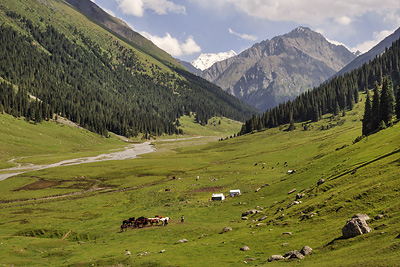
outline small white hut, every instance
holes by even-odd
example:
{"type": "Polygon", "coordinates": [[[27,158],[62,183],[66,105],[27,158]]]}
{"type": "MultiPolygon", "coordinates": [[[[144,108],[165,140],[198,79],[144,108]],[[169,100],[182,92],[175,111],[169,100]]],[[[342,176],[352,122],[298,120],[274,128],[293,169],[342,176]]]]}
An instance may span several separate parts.
{"type": "Polygon", "coordinates": [[[225,198],[224,194],[222,193],[218,193],[216,194],[212,194],[211,200],[216,201],[224,200],[225,198]]]}
{"type": "Polygon", "coordinates": [[[230,196],[233,197],[241,194],[240,189],[232,189],[234,190],[230,190],[230,196]]]}

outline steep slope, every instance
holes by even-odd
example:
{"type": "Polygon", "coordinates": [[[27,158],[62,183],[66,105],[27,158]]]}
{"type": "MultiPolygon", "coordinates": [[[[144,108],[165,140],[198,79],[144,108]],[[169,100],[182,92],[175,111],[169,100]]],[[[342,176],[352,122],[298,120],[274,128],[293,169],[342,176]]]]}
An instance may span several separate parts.
{"type": "Polygon", "coordinates": [[[1,30],[0,55],[1,61],[9,64],[0,64],[0,76],[5,82],[0,84],[3,91],[0,108],[10,114],[39,122],[43,119],[50,120],[53,113],[59,114],[95,132],[105,135],[110,131],[127,136],[173,134],[179,132],[174,123],[180,116],[194,112],[198,123],[206,124],[208,119],[216,115],[242,120],[257,111],[204,79],[192,78],[192,74],[186,71],[169,55],[100,9],[92,1],[73,2],[95,19],[82,14],[65,1],[47,0],[38,1],[30,0],[19,3],[9,0],[1,2],[0,14],[1,30]],[[29,94],[36,97],[38,101],[29,101],[29,94]],[[113,29],[105,28],[108,24],[113,29]],[[18,89],[17,95],[13,86],[18,89]]]}
{"type": "Polygon", "coordinates": [[[87,16],[111,31],[115,34],[119,35],[127,39],[133,43],[136,48],[145,52],[160,60],[161,60],[165,63],[169,63],[176,66],[178,65],[175,59],[174,59],[167,53],[152,43],[152,42],[133,30],[123,21],[117,18],[113,17],[96,5],[93,1],[89,0],[64,0],[73,6],[78,10],[87,16]]]}
{"type": "Polygon", "coordinates": [[[322,35],[304,27],[299,27],[289,33],[254,45],[237,56],[228,59],[217,63],[203,72],[202,76],[232,94],[262,110],[274,107],[280,103],[289,100],[323,82],[352,60],[355,56],[343,46],[339,46],[329,43],[322,35]]]}
{"type": "Polygon", "coordinates": [[[342,74],[348,73],[357,68],[362,66],[365,63],[373,59],[378,55],[384,52],[386,48],[390,48],[393,42],[394,42],[400,38],[400,28],[395,31],[395,32],[388,36],[378,44],[372,48],[367,52],[359,56],[351,62],[338,72],[335,76],[340,75],[344,75],[342,74]]]}

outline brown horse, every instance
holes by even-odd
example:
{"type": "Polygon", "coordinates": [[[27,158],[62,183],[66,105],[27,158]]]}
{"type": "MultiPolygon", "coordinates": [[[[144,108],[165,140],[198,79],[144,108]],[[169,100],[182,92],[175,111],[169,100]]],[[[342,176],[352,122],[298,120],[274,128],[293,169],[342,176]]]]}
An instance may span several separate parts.
{"type": "Polygon", "coordinates": [[[122,224],[121,227],[121,232],[126,231],[127,231],[128,225],[126,224],[122,224]]]}
{"type": "Polygon", "coordinates": [[[142,217],[137,218],[134,223],[134,227],[142,228],[149,223],[148,219],[142,216],[142,217]]]}

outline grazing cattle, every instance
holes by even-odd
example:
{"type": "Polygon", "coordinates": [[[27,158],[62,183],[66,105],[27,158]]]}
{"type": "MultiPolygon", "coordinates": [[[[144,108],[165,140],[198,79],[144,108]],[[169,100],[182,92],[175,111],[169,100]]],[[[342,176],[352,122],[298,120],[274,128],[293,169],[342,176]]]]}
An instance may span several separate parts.
{"type": "Polygon", "coordinates": [[[168,217],[163,217],[165,218],[161,218],[159,221],[163,224],[162,225],[166,226],[167,225],[170,218],[168,217]]]}

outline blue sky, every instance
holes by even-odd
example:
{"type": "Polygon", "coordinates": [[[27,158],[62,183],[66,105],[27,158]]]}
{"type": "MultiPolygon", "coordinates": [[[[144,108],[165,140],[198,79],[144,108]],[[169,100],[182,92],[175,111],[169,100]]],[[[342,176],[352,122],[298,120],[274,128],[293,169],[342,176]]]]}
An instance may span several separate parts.
{"type": "Polygon", "coordinates": [[[128,23],[132,28],[175,57],[187,61],[191,61],[197,58],[200,53],[214,53],[232,50],[238,53],[250,47],[255,43],[287,33],[299,26],[305,26],[324,35],[327,39],[335,43],[343,44],[351,50],[356,51],[366,52],[385,37],[400,27],[400,0],[335,0],[331,1],[319,0],[91,0],[112,15],[121,19],[128,23]]]}

